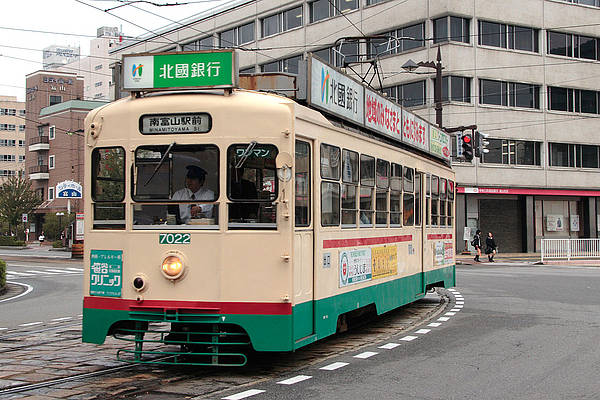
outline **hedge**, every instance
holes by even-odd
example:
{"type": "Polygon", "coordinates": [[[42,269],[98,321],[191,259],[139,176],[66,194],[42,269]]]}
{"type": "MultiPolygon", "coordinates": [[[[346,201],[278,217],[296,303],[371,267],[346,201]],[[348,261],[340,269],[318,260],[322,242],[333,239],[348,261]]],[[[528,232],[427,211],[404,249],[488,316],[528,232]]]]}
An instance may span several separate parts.
{"type": "Polygon", "coordinates": [[[6,262],[2,260],[0,260],[0,288],[2,288],[5,286],[6,282],[6,262]]]}
{"type": "Polygon", "coordinates": [[[14,237],[10,236],[0,236],[0,246],[25,246],[25,242],[24,241],[16,240],[14,237]]]}
{"type": "Polygon", "coordinates": [[[62,248],[64,247],[63,242],[62,240],[57,240],[53,242],[52,245],[53,248],[62,248]]]}

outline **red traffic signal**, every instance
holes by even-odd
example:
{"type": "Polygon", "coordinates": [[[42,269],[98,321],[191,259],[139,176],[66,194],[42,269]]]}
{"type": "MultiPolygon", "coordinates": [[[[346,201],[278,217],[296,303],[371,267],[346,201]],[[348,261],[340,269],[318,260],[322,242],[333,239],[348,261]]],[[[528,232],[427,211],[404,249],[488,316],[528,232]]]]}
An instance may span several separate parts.
{"type": "Polygon", "coordinates": [[[463,134],[462,137],[462,154],[465,160],[471,162],[474,156],[474,152],[472,140],[472,135],[470,134],[463,134]]]}

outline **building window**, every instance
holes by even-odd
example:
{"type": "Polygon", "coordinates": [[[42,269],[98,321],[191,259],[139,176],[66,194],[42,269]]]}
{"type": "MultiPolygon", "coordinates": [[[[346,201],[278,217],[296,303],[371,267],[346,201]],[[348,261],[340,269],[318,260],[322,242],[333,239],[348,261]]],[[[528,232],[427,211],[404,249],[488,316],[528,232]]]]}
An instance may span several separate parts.
{"type": "Polygon", "coordinates": [[[599,155],[598,153],[599,147],[594,145],[585,145],[561,143],[549,143],[549,153],[550,157],[549,164],[551,166],[565,167],[582,168],[599,168],[599,155]]]}
{"type": "Polygon", "coordinates": [[[562,1],[570,3],[585,5],[597,7],[600,7],[600,0],[562,0],[562,1]]]}
{"type": "Polygon", "coordinates": [[[97,82],[95,83],[95,87],[99,87],[102,86],[102,81],[97,82]]]}
{"type": "Polygon", "coordinates": [[[54,200],[54,189],[56,188],[52,187],[49,187],[48,190],[48,200],[54,200]]]}
{"type": "Polygon", "coordinates": [[[20,116],[24,116],[26,115],[26,111],[23,109],[24,110],[19,110],[19,114],[20,116]]]}
{"type": "Polygon", "coordinates": [[[586,90],[564,88],[558,87],[548,87],[548,106],[549,110],[596,114],[600,113],[600,105],[599,92],[586,90]]]}
{"type": "Polygon", "coordinates": [[[16,145],[16,140],[8,139],[0,139],[0,147],[15,147],[16,145]]]}
{"type": "Polygon", "coordinates": [[[599,48],[600,42],[598,38],[583,36],[551,31],[548,31],[547,36],[548,47],[547,52],[550,54],[585,59],[596,60],[600,60],[599,48]]]}
{"type": "Polygon", "coordinates": [[[512,165],[541,166],[541,143],[539,142],[504,139],[488,139],[489,143],[487,147],[489,152],[483,154],[482,162],[489,164],[505,164],[512,165]]]}
{"type": "Polygon", "coordinates": [[[436,43],[451,41],[467,43],[470,43],[470,20],[465,18],[450,16],[447,16],[433,20],[433,34],[434,38],[433,42],[436,43]]]}
{"type": "Polygon", "coordinates": [[[15,155],[5,154],[0,154],[0,161],[5,162],[15,162],[16,158],[15,155]]]}
{"type": "Polygon", "coordinates": [[[4,176],[2,177],[9,176],[14,176],[16,175],[14,170],[0,170],[0,176],[4,176]]]}
{"type": "Polygon", "coordinates": [[[267,17],[261,20],[262,33],[262,37],[266,37],[302,26],[303,11],[301,6],[267,17]]]}
{"type": "Polygon", "coordinates": [[[358,0],[318,0],[309,3],[310,22],[312,23],[350,11],[358,8],[358,0]]]}
{"type": "Polygon", "coordinates": [[[539,52],[539,46],[538,42],[539,30],[533,28],[509,25],[484,21],[479,21],[479,44],[489,46],[528,51],[535,52],[539,52]]]}
{"type": "Polygon", "coordinates": [[[25,131],[26,126],[24,125],[19,125],[19,131],[21,132],[25,131]]]}
{"type": "Polygon", "coordinates": [[[95,65],[94,68],[95,71],[101,70],[103,67],[103,65],[101,64],[97,64],[99,65],[95,65]]]}
{"type": "Polygon", "coordinates": [[[25,160],[25,156],[23,155],[19,155],[18,163],[19,162],[24,162],[25,160]]]}
{"type": "Polygon", "coordinates": [[[55,139],[55,126],[50,126],[49,129],[49,140],[51,140],[55,139]]]}
{"type": "Polygon", "coordinates": [[[50,155],[48,159],[48,168],[50,169],[54,169],[55,167],[55,157],[54,155],[50,155]]]}
{"type": "Polygon", "coordinates": [[[540,109],[539,98],[540,86],[538,85],[519,83],[480,79],[479,104],[485,104],[507,106],[540,109]]]}
{"type": "Polygon", "coordinates": [[[367,0],[367,5],[371,5],[381,3],[388,1],[390,0],[367,0]]]}
{"type": "MultiPolygon", "coordinates": [[[[444,76],[442,79],[442,101],[452,101],[470,103],[471,101],[470,89],[471,85],[471,78],[466,77],[454,76],[444,76]]],[[[435,88],[436,79],[434,77],[433,82],[435,88]]]]}
{"type": "Polygon", "coordinates": [[[255,37],[255,24],[256,23],[253,22],[222,32],[219,35],[219,44],[221,48],[233,47],[254,41],[255,37]]]}
{"type": "Polygon", "coordinates": [[[62,101],[62,96],[56,95],[50,95],[49,98],[49,106],[50,106],[61,103],[62,101]]]}
{"type": "Polygon", "coordinates": [[[20,140],[18,141],[19,147],[24,147],[25,145],[25,140],[20,140]]]}
{"type": "Polygon", "coordinates": [[[369,52],[369,57],[381,56],[391,54],[395,54],[400,53],[425,46],[424,38],[425,22],[401,28],[380,34],[382,36],[388,36],[385,38],[370,39],[367,43],[367,47],[369,52]],[[398,39],[403,37],[413,38],[411,39],[398,39]]]}
{"type": "MultiPolygon", "coordinates": [[[[183,51],[196,51],[209,50],[214,48],[214,41],[213,36],[207,36],[207,37],[188,43],[183,46],[183,51]]],[[[224,47],[227,47],[227,43],[224,43],[224,47]]]]}
{"type": "Polygon", "coordinates": [[[261,67],[262,72],[283,72],[295,74],[298,74],[298,64],[301,59],[302,61],[302,56],[298,55],[293,57],[264,64],[261,67]]]}
{"type": "Polygon", "coordinates": [[[426,104],[426,81],[419,81],[382,89],[382,92],[390,99],[406,107],[412,107],[426,104]]]}

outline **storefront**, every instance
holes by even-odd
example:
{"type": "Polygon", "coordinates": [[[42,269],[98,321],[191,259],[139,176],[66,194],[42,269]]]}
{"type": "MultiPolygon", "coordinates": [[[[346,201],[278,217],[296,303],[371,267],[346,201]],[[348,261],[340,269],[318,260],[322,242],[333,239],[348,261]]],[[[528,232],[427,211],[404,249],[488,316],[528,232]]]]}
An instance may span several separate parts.
{"type": "Polygon", "coordinates": [[[466,187],[458,186],[457,191],[456,228],[457,238],[463,238],[457,242],[457,250],[461,251],[470,246],[468,238],[472,236],[476,229],[481,229],[485,236],[490,230],[494,235],[501,252],[507,253],[520,252],[540,252],[541,238],[589,238],[598,237],[598,211],[600,204],[600,191],[549,189],[466,187]]]}

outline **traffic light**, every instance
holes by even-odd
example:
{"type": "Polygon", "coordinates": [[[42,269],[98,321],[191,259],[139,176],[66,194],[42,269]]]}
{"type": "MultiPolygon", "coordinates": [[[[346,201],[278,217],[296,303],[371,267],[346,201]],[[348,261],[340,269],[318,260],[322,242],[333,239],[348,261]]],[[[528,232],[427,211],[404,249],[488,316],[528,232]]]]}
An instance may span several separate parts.
{"type": "Polygon", "coordinates": [[[484,154],[489,152],[489,149],[487,149],[488,144],[489,146],[489,142],[487,139],[489,135],[478,131],[475,131],[474,147],[475,151],[475,156],[481,158],[484,154]]]}
{"type": "Polygon", "coordinates": [[[472,161],[474,155],[473,150],[473,139],[471,134],[463,134],[462,137],[462,154],[465,160],[470,162],[471,161],[472,161]]]}

